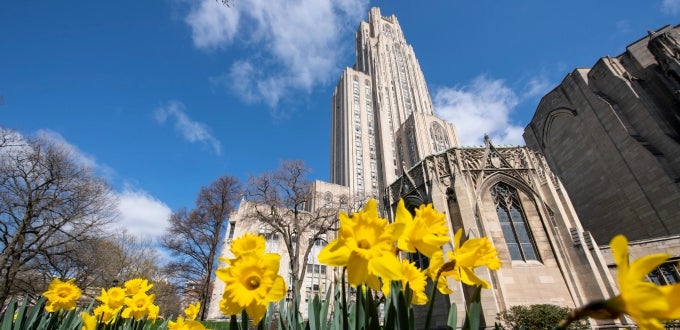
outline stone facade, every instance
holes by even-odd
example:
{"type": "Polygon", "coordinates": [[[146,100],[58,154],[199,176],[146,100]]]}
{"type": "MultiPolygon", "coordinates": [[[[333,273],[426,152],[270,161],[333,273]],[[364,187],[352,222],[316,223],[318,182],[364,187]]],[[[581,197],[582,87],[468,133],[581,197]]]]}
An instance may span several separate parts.
{"type": "Polygon", "coordinates": [[[379,197],[386,186],[400,176],[404,166],[413,166],[427,155],[447,149],[458,144],[454,126],[434,116],[432,103],[425,79],[413,49],[406,41],[398,21],[394,15],[387,17],[381,16],[379,8],[371,8],[368,22],[361,22],[356,34],[356,62],[353,67],[345,69],[333,93],[331,111],[331,147],[330,182],[348,186],[357,197],[379,197]]]}
{"type": "MultiPolygon", "coordinates": [[[[230,248],[233,239],[248,233],[256,233],[266,237],[266,252],[281,254],[279,273],[289,286],[288,299],[291,295],[296,293],[291,290],[291,259],[282,237],[257,220],[253,215],[254,208],[258,207],[253,202],[242,200],[239,206],[229,217],[229,223],[220,255],[225,258],[233,258],[230,248]]],[[[334,239],[335,232],[324,235],[324,239],[311,242],[309,232],[304,232],[299,235],[300,244],[299,251],[304,251],[312,244],[307,262],[304,282],[299,293],[301,306],[300,311],[305,318],[307,311],[306,307],[308,299],[313,299],[315,293],[324,296],[337,276],[335,269],[320,264],[317,258],[319,252],[330,240],[334,239]]],[[[347,187],[337,185],[317,180],[313,182],[311,189],[314,193],[314,197],[306,207],[306,211],[318,210],[325,207],[350,211],[354,209],[353,202],[349,196],[349,192],[347,187]]],[[[206,319],[212,320],[228,318],[220,312],[219,305],[225,286],[223,281],[215,279],[206,319]]],[[[219,267],[226,267],[226,263],[220,262],[219,267]]],[[[302,266],[303,260],[299,260],[298,268],[302,266]]]]}
{"type": "MultiPolygon", "coordinates": [[[[665,27],[630,45],[622,56],[602,58],[592,69],[576,69],[542,100],[524,134],[528,147],[495,147],[487,137],[485,147],[459,147],[454,125],[436,117],[422,72],[411,46],[407,43],[395,16],[385,17],[374,7],[356,33],[356,64],[344,70],[332,97],[330,177],[333,183],[315,182],[316,199],[307,206],[312,211],[337,202],[348,211],[356,210],[367,197],[379,198],[382,216],[393,217],[398,200],[403,198],[410,210],[425,202],[446,213],[451,239],[456,229],[463,229],[466,238],[487,236],[498,251],[502,265],[498,271],[478,270],[477,275],[491,283],[492,289],[482,291],[482,304],[485,327],[493,328],[496,314],[515,305],[552,304],[573,308],[618,294],[611,252],[606,245],[614,234],[622,233],[631,239],[631,258],[658,252],[669,253],[673,257],[649,277],[654,281],[680,281],[677,264],[680,254],[680,144],[680,36],[680,28],[665,27]]],[[[254,204],[244,201],[232,215],[221,256],[229,257],[231,239],[247,232],[268,233],[248,214],[254,204]]],[[[435,311],[432,328],[444,328],[451,303],[456,303],[459,315],[464,315],[471,290],[450,279],[449,286],[455,291],[435,311]]],[[[301,291],[302,303],[315,292],[324,292],[337,275],[329,268],[310,273],[301,291]]],[[[280,274],[288,279],[290,261],[284,245],[273,236],[267,236],[267,251],[282,254],[280,274]]],[[[208,318],[219,318],[218,304],[225,284],[216,281],[208,318]]],[[[593,322],[593,326],[631,327],[630,319],[593,322]]],[[[313,251],[308,263],[316,265],[319,248],[313,251]]],[[[426,311],[416,308],[416,320],[422,321],[426,311]]],[[[428,260],[411,255],[422,267],[428,260]]],[[[453,240],[443,248],[453,249],[453,240]]]]}
{"type": "Polygon", "coordinates": [[[614,234],[622,233],[632,240],[645,239],[680,234],[680,125],[680,26],[673,27],[667,26],[629,45],[625,53],[615,57],[603,57],[591,69],[578,69],[569,74],[560,85],[544,96],[524,134],[527,145],[543,154],[553,170],[561,179],[585,228],[590,231],[600,244],[607,244],[614,234]]]}
{"type": "MultiPolygon", "coordinates": [[[[526,305],[547,303],[573,308],[594,300],[616,295],[616,284],[598,247],[588,232],[583,229],[562,185],[541,156],[525,147],[494,147],[488,139],[484,148],[452,148],[444,152],[426,157],[387,189],[384,204],[389,206],[384,213],[393,215],[398,199],[403,198],[409,208],[426,201],[447,214],[451,238],[456,230],[462,228],[466,237],[489,237],[499,254],[502,264],[498,271],[478,270],[477,275],[493,284],[491,290],[482,290],[482,307],[486,326],[492,328],[496,314],[514,305],[526,305]],[[498,187],[503,187],[504,191],[515,191],[513,206],[517,212],[511,213],[514,222],[511,227],[501,216],[503,199],[498,197],[498,187]],[[516,241],[523,242],[518,250],[516,241]]],[[[455,290],[449,297],[448,303],[457,305],[459,315],[463,315],[470,292],[459,283],[449,280],[449,286],[455,290]]],[[[435,326],[444,326],[449,305],[438,305],[438,312],[433,319],[435,326]]],[[[444,250],[453,249],[450,242],[444,250]]]]}

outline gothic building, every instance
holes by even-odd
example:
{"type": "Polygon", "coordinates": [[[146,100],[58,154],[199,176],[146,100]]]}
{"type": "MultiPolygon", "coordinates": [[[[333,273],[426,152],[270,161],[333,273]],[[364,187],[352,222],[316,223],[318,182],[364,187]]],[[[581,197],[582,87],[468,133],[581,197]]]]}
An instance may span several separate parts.
{"type": "Polygon", "coordinates": [[[680,26],[666,26],[629,45],[624,53],[618,56],[601,58],[592,68],[575,70],[565,77],[561,84],[544,96],[524,133],[527,146],[542,153],[554,172],[559,176],[570,195],[577,213],[585,228],[590,231],[600,244],[607,244],[614,234],[622,233],[631,239],[648,239],[680,234],[680,130],[680,26]]]}
{"type": "MultiPolygon", "coordinates": [[[[501,268],[495,271],[479,270],[476,274],[492,284],[492,289],[482,291],[483,324],[492,329],[497,314],[515,305],[551,304],[573,308],[594,300],[615,295],[617,289],[600,249],[581,225],[563,186],[540,155],[525,147],[494,147],[487,137],[485,147],[453,147],[441,153],[428,156],[411,168],[400,178],[386,189],[385,204],[390,206],[386,214],[393,214],[398,200],[403,197],[408,208],[414,208],[423,202],[432,203],[436,209],[445,212],[448,217],[451,238],[455,230],[462,228],[467,238],[487,236],[493,243],[501,260],[501,268]]],[[[466,302],[469,298],[469,289],[454,281],[449,281],[449,285],[455,292],[448,297],[447,304],[456,303],[459,315],[464,315],[466,302]]],[[[439,314],[432,319],[438,326],[445,326],[448,305],[437,305],[439,314]]],[[[450,251],[453,242],[443,248],[450,251]]],[[[417,260],[422,264],[428,260],[417,260]]]]}
{"type": "MultiPolygon", "coordinates": [[[[495,272],[481,271],[478,275],[492,283],[493,290],[484,290],[482,303],[486,325],[493,326],[496,314],[514,305],[549,303],[573,308],[592,300],[611,296],[616,293],[615,285],[600,250],[588,232],[583,229],[567,195],[558,178],[553,175],[543,157],[525,147],[497,148],[487,139],[485,148],[469,148],[459,146],[454,125],[435,116],[423,74],[411,46],[407,42],[395,16],[383,17],[378,8],[371,8],[368,22],[361,22],[356,35],[356,64],[344,71],[333,95],[331,129],[331,181],[348,187],[351,193],[361,196],[379,198],[384,216],[391,217],[400,198],[405,198],[408,207],[414,208],[422,203],[432,203],[435,208],[447,214],[451,238],[455,230],[462,228],[468,237],[488,236],[498,250],[502,263],[501,269],[495,272]]],[[[456,303],[462,316],[470,292],[456,283],[448,283],[455,289],[446,304],[438,305],[440,313],[448,311],[448,304],[456,303]]],[[[445,326],[446,316],[441,314],[434,319],[435,325],[445,326]]],[[[422,266],[428,260],[418,260],[422,266]]]]}
{"type": "Polygon", "coordinates": [[[369,13],[369,21],[360,23],[356,36],[356,62],[353,68],[345,68],[332,97],[331,120],[331,141],[330,182],[347,186],[356,196],[377,198],[388,184],[394,181],[402,172],[404,166],[409,167],[413,166],[426,156],[458,145],[454,125],[435,117],[430,95],[422,72],[412,46],[407,43],[396,16],[382,17],[378,8],[372,8],[369,13]]]}
{"type": "MultiPolygon", "coordinates": [[[[678,174],[680,170],[680,119],[677,104],[680,93],[680,51],[676,29],[664,28],[631,45],[623,56],[602,59],[592,70],[578,69],[542,100],[534,118],[524,133],[528,147],[499,147],[487,138],[484,147],[460,147],[454,125],[436,117],[424,77],[413,49],[407,42],[396,16],[383,17],[378,8],[371,8],[367,22],[361,22],[356,33],[356,63],[343,71],[332,97],[331,128],[330,183],[317,181],[315,189],[325,202],[378,199],[383,217],[392,218],[399,199],[403,198],[410,211],[422,203],[432,203],[436,209],[446,214],[451,238],[457,229],[463,229],[466,238],[487,236],[500,254],[501,268],[495,271],[479,270],[476,274],[492,284],[492,289],[482,291],[483,324],[492,329],[497,314],[515,305],[552,304],[573,308],[594,300],[608,298],[617,294],[611,251],[605,245],[614,233],[623,233],[637,240],[630,250],[634,257],[661,251],[680,255],[680,239],[666,236],[679,233],[678,174]]],[[[228,256],[230,239],[246,232],[261,232],[260,225],[248,216],[249,202],[243,202],[231,218],[222,254],[228,256]]],[[[462,316],[471,291],[452,280],[448,285],[455,291],[436,306],[433,327],[445,327],[448,306],[455,303],[462,316]]],[[[313,265],[301,293],[302,297],[326,290],[335,277],[311,255],[307,262],[313,265]]],[[[650,280],[662,283],[677,281],[677,265],[670,263],[650,274],[650,280]]],[[[286,277],[288,258],[276,237],[268,237],[267,250],[282,253],[281,275],[286,277]]],[[[216,280],[209,317],[219,316],[218,304],[223,289],[216,280]]],[[[631,324],[629,319],[592,323],[597,326],[631,324]]],[[[411,255],[423,267],[429,262],[421,256],[411,255]]],[[[443,248],[452,250],[452,241],[443,248]]],[[[318,203],[310,208],[324,207],[318,203]]]]}

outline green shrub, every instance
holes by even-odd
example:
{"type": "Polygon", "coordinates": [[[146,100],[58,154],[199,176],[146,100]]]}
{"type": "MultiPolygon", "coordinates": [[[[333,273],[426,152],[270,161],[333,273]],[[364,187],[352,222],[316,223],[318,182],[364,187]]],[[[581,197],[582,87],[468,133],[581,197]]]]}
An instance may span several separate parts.
{"type": "MultiPolygon", "coordinates": [[[[533,330],[552,329],[562,320],[566,317],[570,310],[569,308],[548,304],[537,304],[528,306],[521,305],[513,306],[509,309],[497,314],[497,320],[501,323],[497,325],[502,329],[510,330],[529,329],[533,330]]],[[[582,320],[577,322],[572,323],[568,329],[580,330],[589,328],[586,321],[582,320]]]]}

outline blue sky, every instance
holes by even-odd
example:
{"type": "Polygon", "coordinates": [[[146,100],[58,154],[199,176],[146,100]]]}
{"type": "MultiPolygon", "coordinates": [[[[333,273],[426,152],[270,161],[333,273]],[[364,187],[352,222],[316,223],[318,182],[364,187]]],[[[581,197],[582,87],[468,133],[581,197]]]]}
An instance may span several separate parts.
{"type": "Polygon", "coordinates": [[[246,180],[249,176],[275,169],[283,159],[303,159],[313,170],[312,179],[328,180],[331,95],[343,68],[354,64],[354,34],[361,20],[366,20],[369,7],[378,6],[384,16],[395,14],[422,67],[438,115],[456,124],[463,145],[480,145],[484,133],[489,133],[496,144],[522,144],[521,135],[542,96],[576,68],[592,66],[600,57],[623,53],[625,46],[646,35],[647,31],[678,23],[680,0],[475,1],[447,0],[414,1],[320,0],[236,0],[230,9],[213,0],[85,1],[37,1],[9,1],[0,6],[0,125],[28,136],[44,136],[66,143],[82,162],[94,168],[110,183],[120,198],[121,224],[133,232],[153,237],[161,233],[170,212],[181,207],[192,208],[198,189],[225,173],[246,180]]]}

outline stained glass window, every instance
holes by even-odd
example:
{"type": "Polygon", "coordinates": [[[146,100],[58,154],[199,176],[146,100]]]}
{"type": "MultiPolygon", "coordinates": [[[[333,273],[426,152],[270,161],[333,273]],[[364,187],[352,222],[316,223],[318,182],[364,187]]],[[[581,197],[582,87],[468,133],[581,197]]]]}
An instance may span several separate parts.
{"type": "Polygon", "coordinates": [[[494,199],[497,214],[506,243],[512,260],[539,260],[535,244],[525,217],[520,200],[516,189],[502,182],[497,184],[492,188],[491,192],[494,199]]]}

